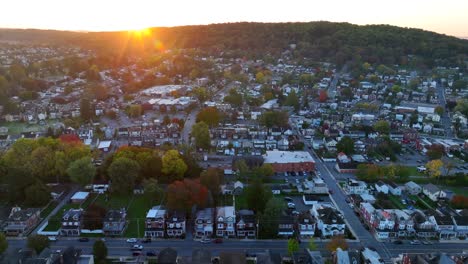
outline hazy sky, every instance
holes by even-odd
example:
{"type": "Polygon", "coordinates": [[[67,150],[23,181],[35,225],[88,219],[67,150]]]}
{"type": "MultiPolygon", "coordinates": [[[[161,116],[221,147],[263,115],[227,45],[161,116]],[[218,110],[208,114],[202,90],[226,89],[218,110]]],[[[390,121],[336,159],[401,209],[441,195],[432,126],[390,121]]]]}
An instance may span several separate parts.
{"type": "Polygon", "coordinates": [[[1,6],[0,27],[105,31],[114,30],[140,29],[153,26],[170,26],[244,21],[267,22],[280,22],[313,21],[324,20],[338,22],[348,22],[356,24],[388,24],[407,27],[415,27],[455,36],[468,37],[468,0],[391,0],[387,1],[377,0],[235,0],[228,1],[220,0],[69,0],[3,0],[1,6]]]}

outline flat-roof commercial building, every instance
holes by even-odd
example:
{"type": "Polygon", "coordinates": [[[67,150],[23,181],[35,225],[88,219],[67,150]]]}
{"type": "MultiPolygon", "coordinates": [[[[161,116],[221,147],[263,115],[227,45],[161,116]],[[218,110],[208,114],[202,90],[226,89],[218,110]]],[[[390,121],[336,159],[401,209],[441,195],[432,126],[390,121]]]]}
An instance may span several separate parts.
{"type": "Polygon", "coordinates": [[[272,165],[275,172],[296,172],[313,171],[315,168],[315,162],[310,153],[305,151],[282,151],[274,150],[272,151],[266,151],[266,154],[262,157],[264,157],[264,163],[272,165]]]}

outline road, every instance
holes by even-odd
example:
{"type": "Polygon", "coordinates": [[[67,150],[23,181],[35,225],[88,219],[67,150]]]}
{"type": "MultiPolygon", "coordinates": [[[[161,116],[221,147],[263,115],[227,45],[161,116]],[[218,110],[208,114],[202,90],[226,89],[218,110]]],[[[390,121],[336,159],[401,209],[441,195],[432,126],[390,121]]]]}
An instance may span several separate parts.
{"type": "Polygon", "coordinates": [[[448,138],[452,138],[455,136],[453,132],[451,126],[452,128],[451,120],[448,115],[448,112],[446,107],[445,88],[442,84],[437,84],[437,88],[439,103],[439,105],[443,107],[444,111],[444,113],[441,118],[441,122],[444,127],[445,131],[445,136],[448,138]]]}
{"type": "Polygon", "coordinates": [[[347,67],[345,64],[339,72],[335,72],[335,74],[334,74],[328,89],[328,97],[332,99],[334,99],[336,95],[336,88],[341,74],[345,73],[347,69],[347,67]]]}

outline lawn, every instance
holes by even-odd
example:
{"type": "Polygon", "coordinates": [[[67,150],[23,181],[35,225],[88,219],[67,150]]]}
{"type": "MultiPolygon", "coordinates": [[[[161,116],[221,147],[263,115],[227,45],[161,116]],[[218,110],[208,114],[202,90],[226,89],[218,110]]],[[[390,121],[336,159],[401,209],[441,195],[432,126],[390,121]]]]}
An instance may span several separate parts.
{"type": "Polygon", "coordinates": [[[466,187],[457,187],[449,186],[445,186],[441,188],[444,189],[448,189],[454,192],[455,194],[460,195],[465,195],[465,197],[468,193],[468,188],[466,187]]]}
{"type": "Polygon", "coordinates": [[[143,195],[133,195],[133,199],[129,205],[127,213],[128,213],[127,217],[129,221],[127,228],[124,235],[126,237],[144,237],[145,221],[146,215],[149,209],[150,209],[154,206],[159,205],[162,201],[156,201],[152,203],[148,202],[143,195]]]}
{"type": "Polygon", "coordinates": [[[388,195],[389,200],[393,203],[396,208],[401,209],[406,209],[406,206],[401,203],[401,201],[400,197],[392,195],[388,195]]]}
{"type": "Polygon", "coordinates": [[[53,124],[57,121],[48,121],[46,125],[33,124],[29,124],[21,122],[0,122],[0,127],[7,127],[8,129],[8,133],[11,134],[19,134],[23,132],[36,131],[46,131],[48,126],[53,124]]]}
{"type": "Polygon", "coordinates": [[[431,205],[435,204],[429,199],[430,198],[424,197],[426,199],[421,199],[420,197],[415,195],[411,195],[410,198],[416,202],[415,206],[420,208],[423,209],[433,209],[434,206],[431,205]],[[431,201],[429,202],[425,201],[427,200],[431,201]],[[424,207],[426,208],[421,208],[424,207]]]}

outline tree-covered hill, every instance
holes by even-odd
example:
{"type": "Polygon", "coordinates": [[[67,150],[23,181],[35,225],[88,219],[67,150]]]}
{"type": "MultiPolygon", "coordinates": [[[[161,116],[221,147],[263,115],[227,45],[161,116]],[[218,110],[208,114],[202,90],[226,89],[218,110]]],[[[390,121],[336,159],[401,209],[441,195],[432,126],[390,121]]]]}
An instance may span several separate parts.
{"type": "Polygon", "coordinates": [[[462,65],[468,56],[468,40],[461,39],[418,29],[413,29],[384,25],[374,25],[360,26],[347,23],[317,22],[307,23],[235,23],[157,28],[151,28],[151,34],[136,34],[129,32],[93,32],[87,33],[56,31],[28,30],[0,30],[0,40],[26,40],[61,44],[65,43],[74,44],[93,49],[118,52],[124,54],[152,50],[157,47],[170,48],[198,48],[215,53],[230,51],[235,55],[246,56],[261,58],[266,55],[278,55],[286,50],[290,49],[290,44],[297,44],[291,55],[299,58],[304,57],[320,60],[329,60],[341,64],[349,60],[366,61],[371,63],[400,64],[410,55],[419,59],[419,63],[427,67],[431,67],[435,65],[462,65]]]}

